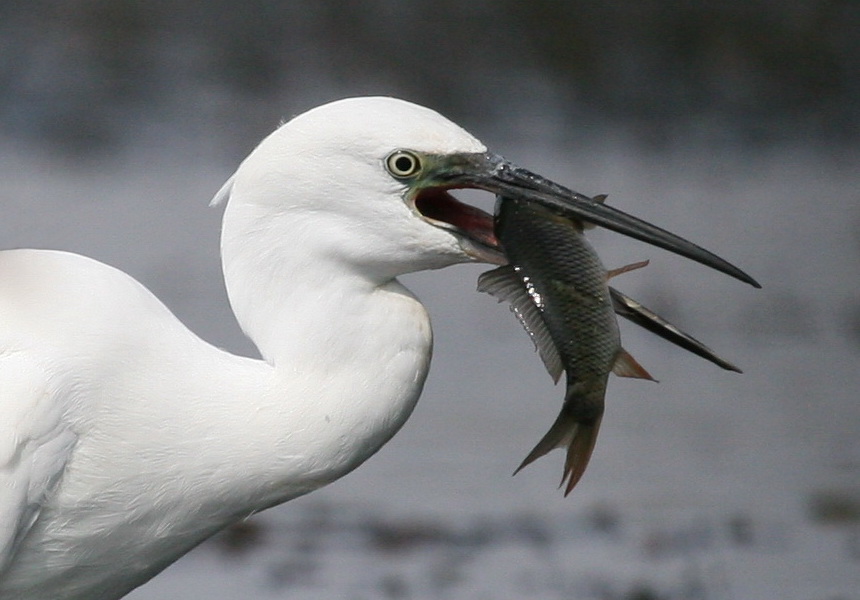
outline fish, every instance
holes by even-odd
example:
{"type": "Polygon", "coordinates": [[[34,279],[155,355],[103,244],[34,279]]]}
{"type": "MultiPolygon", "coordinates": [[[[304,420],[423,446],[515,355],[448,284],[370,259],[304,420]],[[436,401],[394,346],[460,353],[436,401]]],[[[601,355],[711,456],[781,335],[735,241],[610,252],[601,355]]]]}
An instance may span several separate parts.
{"type": "Polygon", "coordinates": [[[583,476],[594,449],[603,414],[609,373],[652,380],[651,375],[628,353],[622,348],[612,295],[607,282],[610,277],[644,266],[647,262],[635,263],[610,272],[605,268],[596,252],[586,239],[582,222],[561,215],[543,206],[524,200],[497,195],[494,230],[510,263],[479,275],[478,289],[510,303],[513,310],[531,337],[546,368],[556,383],[566,374],[566,385],[563,406],[553,425],[518,467],[514,474],[555,448],[568,448],[561,483],[566,497],[583,476]]]}

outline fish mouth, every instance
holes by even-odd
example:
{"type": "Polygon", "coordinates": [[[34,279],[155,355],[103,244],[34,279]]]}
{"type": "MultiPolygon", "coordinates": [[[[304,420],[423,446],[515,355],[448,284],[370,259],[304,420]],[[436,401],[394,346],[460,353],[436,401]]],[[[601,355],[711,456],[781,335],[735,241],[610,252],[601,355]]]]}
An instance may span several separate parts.
{"type": "Polygon", "coordinates": [[[494,217],[481,209],[459,201],[444,188],[433,187],[419,190],[412,201],[414,209],[424,220],[436,227],[447,230],[456,236],[466,254],[478,261],[500,265],[507,264],[508,261],[494,230],[494,217]]]}
{"type": "Polygon", "coordinates": [[[474,216],[478,210],[472,207],[461,214],[459,206],[466,206],[445,193],[446,189],[467,188],[480,189],[505,197],[535,203],[568,218],[600,226],[664,249],[717,270],[757,288],[761,287],[757,281],[737,267],[711,252],[679,236],[595,199],[576,192],[511,163],[498,155],[487,153],[463,153],[459,154],[429,156],[431,167],[425,175],[426,187],[416,195],[416,210],[435,224],[444,223],[464,233],[468,239],[500,253],[501,247],[494,234],[489,234],[492,218],[486,214],[486,220],[474,216]],[[480,222],[480,227],[475,227],[476,222],[480,222]]]}

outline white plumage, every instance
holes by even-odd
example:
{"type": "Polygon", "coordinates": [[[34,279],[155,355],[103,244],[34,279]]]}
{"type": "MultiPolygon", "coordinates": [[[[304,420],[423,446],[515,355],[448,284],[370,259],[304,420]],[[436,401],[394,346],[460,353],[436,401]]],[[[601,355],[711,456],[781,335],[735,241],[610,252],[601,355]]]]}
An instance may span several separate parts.
{"type": "Polygon", "coordinates": [[[106,600],[121,597],[228,523],[315,489],[344,475],[377,451],[404,423],[418,399],[429,365],[432,331],[424,307],[394,278],[402,274],[476,259],[461,233],[422,217],[407,199],[408,185],[387,173],[384,158],[399,147],[434,154],[484,152],[484,146],[465,131],[428,109],[384,97],[338,101],[303,114],[275,131],[252,152],[215,199],[226,200],[222,239],[223,270],[231,304],[241,326],[259,348],[263,361],[234,356],[204,342],[187,329],[146,288],[122,272],[88,258],[56,251],[12,250],[0,255],[0,598],[22,600],[106,600]]]}

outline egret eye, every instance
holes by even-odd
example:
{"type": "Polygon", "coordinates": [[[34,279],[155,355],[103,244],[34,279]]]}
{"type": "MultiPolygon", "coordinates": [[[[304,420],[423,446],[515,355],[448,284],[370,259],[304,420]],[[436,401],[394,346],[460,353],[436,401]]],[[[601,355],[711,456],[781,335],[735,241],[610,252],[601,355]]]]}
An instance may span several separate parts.
{"type": "Polygon", "coordinates": [[[421,163],[419,157],[408,151],[399,150],[390,154],[386,160],[386,167],[390,174],[398,178],[403,178],[412,176],[418,173],[421,169],[421,163]]]}

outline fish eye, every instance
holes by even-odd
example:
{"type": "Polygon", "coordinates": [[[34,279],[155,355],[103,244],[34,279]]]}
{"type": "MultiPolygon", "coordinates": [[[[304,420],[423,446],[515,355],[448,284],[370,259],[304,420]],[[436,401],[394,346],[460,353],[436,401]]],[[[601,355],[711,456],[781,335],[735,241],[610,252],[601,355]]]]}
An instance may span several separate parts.
{"type": "Polygon", "coordinates": [[[418,173],[422,167],[421,162],[417,155],[411,152],[403,150],[399,150],[391,153],[386,159],[386,168],[393,177],[400,178],[411,177],[418,173]]]}

